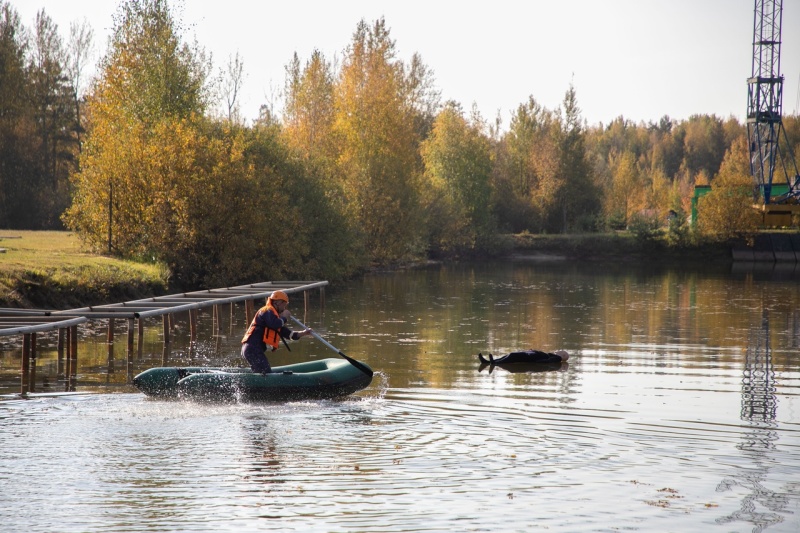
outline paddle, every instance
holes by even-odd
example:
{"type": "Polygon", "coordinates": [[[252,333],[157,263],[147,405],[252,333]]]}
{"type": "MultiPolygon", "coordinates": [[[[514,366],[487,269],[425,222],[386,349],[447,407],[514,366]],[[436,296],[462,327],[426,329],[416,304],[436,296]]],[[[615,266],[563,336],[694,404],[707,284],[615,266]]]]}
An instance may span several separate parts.
{"type": "MultiPolygon", "coordinates": [[[[349,357],[325,340],[318,334],[312,330],[312,335],[326,346],[337,353],[352,364],[354,366],[367,375],[371,377],[374,373],[367,365],[349,357]]],[[[289,317],[300,327],[307,329],[305,325],[293,316],[289,317]]]]}

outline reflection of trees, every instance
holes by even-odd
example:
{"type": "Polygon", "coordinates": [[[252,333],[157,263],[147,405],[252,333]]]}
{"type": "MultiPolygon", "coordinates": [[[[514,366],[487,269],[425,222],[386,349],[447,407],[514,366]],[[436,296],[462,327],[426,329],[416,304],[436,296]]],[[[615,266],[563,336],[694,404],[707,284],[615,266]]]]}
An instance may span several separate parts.
{"type": "Polygon", "coordinates": [[[760,532],[772,525],[784,521],[781,512],[785,511],[789,501],[788,494],[769,490],[763,485],[769,474],[770,459],[767,454],[775,451],[775,444],[779,437],[776,428],[777,405],[775,375],[771,357],[768,312],[763,311],[761,328],[757,330],[747,350],[742,383],[742,397],[741,420],[749,426],[737,448],[751,464],[736,468],[736,472],[732,477],[723,479],[716,488],[719,493],[739,487],[749,492],[743,499],[740,509],[729,515],[717,519],[717,523],[722,524],[740,521],[754,524],[753,532],[760,532]],[[761,512],[759,508],[765,508],[770,512],[761,512]]]}
{"type": "MultiPolygon", "coordinates": [[[[402,388],[423,381],[434,386],[454,387],[475,371],[478,351],[500,354],[519,349],[566,350],[577,354],[586,350],[630,352],[630,345],[641,345],[640,365],[707,369],[704,352],[686,346],[712,346],[718,350],[718,361],[727,368],[739,368],[739,348],[747,342],[744,335],[759,312],[764,283],[751,277],[732,279],[728,268],[682,269],[650,263],[639,266],[572,262],[539,262],[507,261],[478,263],[465,262],[389,273],[373,273],[344,290],[333,289],[327,301],[323,334],[348,335],[338,338],[344,351],[372,363],[392,353],[391,361],[380,361],[386,370],[403,369],[410,372],[393,372],[392,386],[402,388]]],[[[792,316],[800,307],[800,291],[792,287],[767,301],[773,316],[792,316]]],[[[579,372],[539,374],[536,378],[550,385],[577,378],[579,372]]],[[[569,362],[579,370],[583,362],[577,357],[569,362]]],[[[603,365],[618,364],[619,357],[602,361],[603,365]]],[[[307,323],[322,327],[313,315],[307,323]]],[[[783,330],[773,333],[773,339],[784,334],[783,330]]]]}

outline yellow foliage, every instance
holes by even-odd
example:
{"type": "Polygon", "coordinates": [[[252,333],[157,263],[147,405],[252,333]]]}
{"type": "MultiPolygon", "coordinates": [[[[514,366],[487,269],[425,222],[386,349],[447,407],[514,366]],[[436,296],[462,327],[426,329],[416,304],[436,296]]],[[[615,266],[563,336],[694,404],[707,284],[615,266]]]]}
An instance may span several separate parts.
{"type": "Polygon", "coordinates": [[[491,171],[491,160],[488,144],[478,125],[468,123],[457,105],[449,103],[435,119],[431,135],[421,144],[421,153],[425,166],[426,185],[423,200],[427,217],[427,226],[430,230],[430,243],[434,251],[457,252],[474,250],[480,236],[485,236],[494,232],[494,223],[488,203],[490,195],[489,179],[491,171]]]}
{"type": "Polygon", "coordinates": [[[381,18],[370,28],[363,21],[359,24],[344,62],[334,94],[335,119],[332,127],[338,150],[337,170],[349,214],[358,222],[363,232],[366,246],[375,261],[385,263],[400,260],[418,251],[423,235],[420,207],[420,167],[418,159],[419,137],[413,126],[412,108],[405,97],[402,64],[395,58],[394,43],[381,18]]]}
{"type": "Polygon", "coordinates": [[[720,240],[750,235],[757,230],[761,220],[759,214],[754,208],[753,179],[750,175],[746,137],[739,137],[733,144],[724,159],[718,175],[712,182],[712,191],[698,199],[698,229],[703,235],[720,240]]]}
{"type": "Polygon", "coordinates": [[[626,223],[633,214],[644,208],[646,204],[641,173],[638,167],[635,156],[630,152],[626,151],[619,155],[610,154],[612,173],[611,187],[606,197],[605,212],[609,215],[620,214],[626,223]]]}

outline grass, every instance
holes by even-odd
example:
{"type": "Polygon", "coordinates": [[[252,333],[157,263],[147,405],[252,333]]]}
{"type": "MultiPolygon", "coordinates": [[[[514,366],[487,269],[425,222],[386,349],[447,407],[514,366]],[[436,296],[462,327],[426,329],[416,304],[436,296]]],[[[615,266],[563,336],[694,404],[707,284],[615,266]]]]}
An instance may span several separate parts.
{"type": "Polygon", "coordinates": [[[0,230],[0,258],[0,307],[33,307],[55,309],[97,304],[164,293],[167,289],[169,276],[168,270],[164,265],[139,263],[87,252],[75,233],[63,231],[0,230]]]}

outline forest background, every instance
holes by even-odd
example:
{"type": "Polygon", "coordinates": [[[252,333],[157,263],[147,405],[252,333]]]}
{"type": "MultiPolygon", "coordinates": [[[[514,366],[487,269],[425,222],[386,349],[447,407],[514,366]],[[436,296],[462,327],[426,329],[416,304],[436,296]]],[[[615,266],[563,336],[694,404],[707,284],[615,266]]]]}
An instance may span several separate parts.
{"type": "MultiPolygon", "coordinates": [[[[210,287],[273,279],[342,279],[367,268],[435,258],[490,256],[508,252],[511,234],[583,234],[629,229],[640,241],[680,249],[751,234],[758,229],[749,166],[745,126],[733,118],[697,114],[682,122],[665,116],[656,122],[634,124],[620,117],[606,125],[588,126],[581,116],[576,87],[568,86],[558,109],[546,109],[532,95],[515,110],[507,127],[453,101],[442,101],[432,73],[418,54],[402,62],[385,19],[359,23],[338,59],[315,52],[309,58],[288,58],[281,111],[264,105],[257,120],[248,125],[240,116],[237,99],[243,80],[243,66],[237,55],[216,71],[199,42],[190,42],[165,0],[127,0],[119,5],[112,36],[92,81],[83,80],[93,34],[88,24],[73,24],[66,39],[43,10],[32,28],[24,27],[12,4],[0,0],[0,229],[73,229],[93,251],[133,260],[167,265],[175,287],[210,287]],[[690,224],[695,185],[712,186],[697,206],[698,219],[690,224]]],[[[791,150],[800,153],[800,118],[790,115],[783,120],[791,150]]]]}

